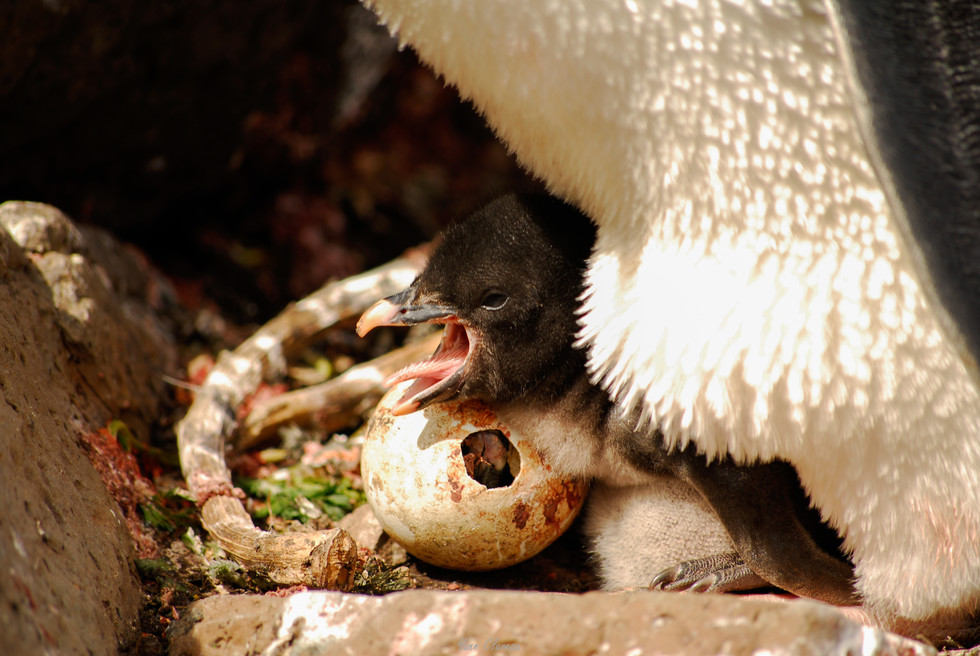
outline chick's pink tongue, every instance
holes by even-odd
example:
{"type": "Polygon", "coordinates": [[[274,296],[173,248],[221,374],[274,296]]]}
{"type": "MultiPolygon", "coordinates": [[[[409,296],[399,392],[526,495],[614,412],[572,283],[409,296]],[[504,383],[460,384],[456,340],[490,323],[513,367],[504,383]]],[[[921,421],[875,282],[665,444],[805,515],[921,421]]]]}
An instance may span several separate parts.
{"type": "Polygon", "coordinates": [[[394,411],[396,415],[407,414],[416,410],[421,402],[414,400],[427,391],[445,382],[465,365],[471,345],[465,328],[457,323],[449,323],[446,328],[440,346],[432,356],[411,364],[391,375],[384,383],[389,387],[408,380],[415,381],[401,397],[394,411]]]}
{"type": "Polygon", "coordinates": [[[407,380],[417,379],[416,385],[412,385],[413,389],[419,382],[427,381],[423,388],[433,385],[451,376],[463,363],[465,358],[446,357],[432,356],[434,357],[411,364],[388,377],[385,382],[385,386],[392,386],[407,380]]]}
{"type": "Polygon", "coordinates": [[[391,386],[407,380],[414,380],[399,400],[394,410],[395,416],[408,414],[416,410],[419,404],[412,401],[416,396],[437,385],[454,374],[465,363],[465,355],[454,357],[437,354],[431,358],[414,363],[395,373],[385,381],[386,385],[391,386]]]}

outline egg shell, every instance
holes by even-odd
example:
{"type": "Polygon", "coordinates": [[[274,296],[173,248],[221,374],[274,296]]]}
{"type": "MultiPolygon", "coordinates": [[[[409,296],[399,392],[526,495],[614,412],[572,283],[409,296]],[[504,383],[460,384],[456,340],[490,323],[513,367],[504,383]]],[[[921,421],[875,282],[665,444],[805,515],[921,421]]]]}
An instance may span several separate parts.
{"type": "MultiPolygon", "coordinates": [[[[532,557],[549,545],[567,529],[582,507],[588,490],[588,482],[564,480],[556,475],[529,439],[507,428],[490,408],[477,401],[439,403],[408,415],[392,416],[391,408],[410,383],[403,383],[384,395],[369,425],[362,453],[361,468],[367,499],[384,530],[411,554],[428,563],[445,568],[472,571],[490,570],[510,566],[532,557]],[[498,429],[516,449],[520,467],[511,485],[489,489],[467,473],[461,450],[461,442],[475,431],[498,429]]],[[[512,451],[509,461],[514,472],[516,456],[512,451]]]]}

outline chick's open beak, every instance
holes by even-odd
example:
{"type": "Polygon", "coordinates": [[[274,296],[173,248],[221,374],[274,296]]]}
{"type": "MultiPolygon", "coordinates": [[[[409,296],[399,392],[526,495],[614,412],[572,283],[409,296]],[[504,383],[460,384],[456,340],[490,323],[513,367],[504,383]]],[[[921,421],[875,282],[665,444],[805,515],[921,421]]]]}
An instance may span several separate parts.
{"type": "Polygon", "coordinates": [[[419,410],[432,403],[453,398],[462,385],[467,362],[474,348],[479,342],[478,336],[461,323],[453,308],[437,304],[408,304],[414,300],[414,290],[410,287],[405,291],[377,302],[366,310],[359,320],[356,328],[358,335],[363,336],[377,326],[408,326],[423,323],[436,323],[447,324],[439,347],[432,356],[408,366],[389,377],[385,384],[392,385],[409,380],[415,380],[392,410],[394,415],[403,415],[419,410]]]}

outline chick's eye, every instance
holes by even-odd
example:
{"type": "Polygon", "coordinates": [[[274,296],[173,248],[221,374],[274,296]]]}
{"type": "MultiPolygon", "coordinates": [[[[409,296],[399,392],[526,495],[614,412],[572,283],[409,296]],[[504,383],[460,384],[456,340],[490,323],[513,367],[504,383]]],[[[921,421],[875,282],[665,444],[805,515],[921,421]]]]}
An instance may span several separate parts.
{"type": "Polygon", "coordinates": [[[502,308],[507,302],[508,298],[505,294],[497,292],[491,292],[485,295],[481,303],[481,307],[490,310],[497,310],[502,308]]]}

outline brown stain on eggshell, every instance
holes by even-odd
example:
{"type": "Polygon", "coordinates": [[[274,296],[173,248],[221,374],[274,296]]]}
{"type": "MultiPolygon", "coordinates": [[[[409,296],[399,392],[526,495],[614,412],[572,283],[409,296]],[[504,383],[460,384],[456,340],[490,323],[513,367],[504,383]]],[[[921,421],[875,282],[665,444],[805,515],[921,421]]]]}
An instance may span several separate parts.
{"type": "Polygon", "coordinates": [[[573,508],[580,507],[584,501],[585,497],[587,493],[588,487],[583,485],[581,481],[563,481],[561,483],[565,500],[569,508],[573,508]]]}
{"type": "Polygon", "coordinates": [[[443,408],[454,423],[461,426],[469,424],[480,429],[492,429],[499,430],[506,438],[511,439],[511,434],[507,427],[501,424],[495,412],[483,403],[475,400],[468,400],[457,404],[446,404],[443,408]]]}
{"type": "Polygon", "coordinates": [[[530,517],[530,510],[527,504],[520,500],[515,506],[513,510],[513,524],[519,529],[524,529],[530,517]]]}
{"type": "Polygon", "coordinates": [[[562,499],[552,492],[542,501],[542,512],[547,523],[553,525],[557,526],[559,522],[556,516],[557,511],[562,499]]]}
{"type": "Polygon", "coordinates": [[[462,500],[463,487],[459,480],[459,473],[453,469],[450,471],[449,482],[451,490],[450,497],[454,503],[458,503],[462,500]]]}
{"type": "Polygon", "coordinates": [[[555,526],[559,526],[567,513],[558,513],[563,503],[567,509],[576,508],[582,503],[584,495],[582,486],[570,481],[563,481],[557,486],[550,486],[546,496],[542,501],[542,511],[546,522],[555,526]]]}

